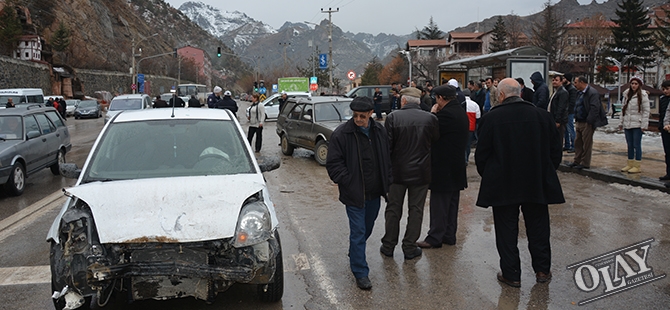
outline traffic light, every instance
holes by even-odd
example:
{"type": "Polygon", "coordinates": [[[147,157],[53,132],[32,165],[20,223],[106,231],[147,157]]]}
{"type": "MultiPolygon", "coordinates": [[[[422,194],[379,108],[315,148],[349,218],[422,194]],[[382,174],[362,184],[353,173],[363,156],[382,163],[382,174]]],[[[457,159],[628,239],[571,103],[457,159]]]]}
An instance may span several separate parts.
{"type": "Polygon", "coordinates": [[[258,92],[258,82],[254,81],[254,92],[258,92]]]}
{"type": "Polygon", "coordinates": [[[177,52],[177,48],[174,48],[173,51],[173,58],[177,58],[178,53],[177,52]]]}
{"type": "Polygon", "coordinates": [[[217,47],[217,57],[219,57],[220,59],[221,55],[221,47],[217,47]]]}
{"type": "Polygon", "coordinates": [[[264,82],[265,81],[261,80],[259,85],[261,89],[262,88],[264,87],[264,82]]]}

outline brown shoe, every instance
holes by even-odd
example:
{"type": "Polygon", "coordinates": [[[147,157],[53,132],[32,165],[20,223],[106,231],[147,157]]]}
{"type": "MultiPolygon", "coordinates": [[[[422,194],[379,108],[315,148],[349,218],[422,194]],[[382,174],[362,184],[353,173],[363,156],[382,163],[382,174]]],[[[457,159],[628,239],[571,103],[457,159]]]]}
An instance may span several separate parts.
{"type": "Polygon", "coordinates": [[[544,283],[550,281],[552,277],[552,273],[550,271],[549,273],[537,272],[536,275],[536,281],[539,283],[544,283]]]}
{"type": "Polygon", "coordinates": [[[440,248],[442,247],[441,243],[440,245],[432,245],[429,243],[425,241],[419,241],[416,243],[418,247],[423,248],[440,248]]]}
{"type": "Polygon", "coordinates": [[[517,288],[521,286],[520,281],[512,281],[505,278],[503,276],[501,272],[500,271],[497,275],[497,279],[501,282],[506,284],[512,287],[516,287],[517,288]]]}

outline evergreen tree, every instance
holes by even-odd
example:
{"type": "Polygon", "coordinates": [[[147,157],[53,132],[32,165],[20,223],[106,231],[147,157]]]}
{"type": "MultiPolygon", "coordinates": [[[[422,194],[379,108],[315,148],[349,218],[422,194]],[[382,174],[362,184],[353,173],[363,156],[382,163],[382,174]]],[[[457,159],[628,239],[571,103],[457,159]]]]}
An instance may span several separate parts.
{"type": "Polygon", "coordinates": [[[505,23],[502,16],[498,16],[496,23],[493,28],[492,41],[489,47],[489,53],[495,53],[493,52],[503,51],[508,49],[507,33],[505,23]]]}
{"type": "Polygon", "coordinates": [[[434,22],[432,17],[431,15],[428,25],[424,27],[421,31],[417,31],[417,39],[422,40],[437,40],[444,39],[445,35],[434,22]]]}
{"type": "Polygon", "coordinates": [[[69,46],[71,42],[70,37],[70,31],[63,22],[60,22],[58,29],[55,32],[52,39],[52,48],[58,52],[62,52],[66,50],[69,46]]]}
{"type": "Polygon", "coordinates": [[[622,62],[622,67],[645,66],[652,62],[652,55],[654,48],[654,40],[651,33],[647,30],[650,22],[641,0],[622,0],[615,12],[618,18],[611,20],[619,26],[612,28],[612,34],[614,39],[612,43],[608,43],[609,55],[622,62]]]}
{"type": "Polygon", "coordinates": [[[11,56],[18,44],[22,31],[22,27],[14,5],[14,1],[7,1],[4,7],[0,13],[0,46],[3,54],[11,56]]]}
{"type": "Polygon", "coordinates": [[[564,45],[564,37],[565,35],[563,19],[559,16],[554,4],[553,6],[549,0],[544,5],[544,9],[541,13],[541,18],[533,24],[531,43],[543,49],[549,53],[550,67],[551,68],[555,67],[562,58],[562,52],[564,45]]]}
{"type": "Polygon", "coordinates": [[[368,63],[363,74],[361,78],[361,85],[376,85],[380,84],[379,80],[379,76],[383,68],[383,66],[379,61],[377,57],[375,56],[370,63],[368,63]]]}

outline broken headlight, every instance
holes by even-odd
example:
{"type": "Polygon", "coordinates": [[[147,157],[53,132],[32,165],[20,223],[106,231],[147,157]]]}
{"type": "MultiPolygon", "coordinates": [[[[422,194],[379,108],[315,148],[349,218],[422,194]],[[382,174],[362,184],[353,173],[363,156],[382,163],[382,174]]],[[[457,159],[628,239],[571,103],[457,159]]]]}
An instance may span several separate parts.
{"type": "Polygon", "coordinates": [[[242,247],[251,246],[265,241],[269,239],[271,235],[271,221],[269,212],[267,206],[261,201],[256,201],[247,204],[243,207],[238,220],[233,246],[237,248],[242,247]]]}

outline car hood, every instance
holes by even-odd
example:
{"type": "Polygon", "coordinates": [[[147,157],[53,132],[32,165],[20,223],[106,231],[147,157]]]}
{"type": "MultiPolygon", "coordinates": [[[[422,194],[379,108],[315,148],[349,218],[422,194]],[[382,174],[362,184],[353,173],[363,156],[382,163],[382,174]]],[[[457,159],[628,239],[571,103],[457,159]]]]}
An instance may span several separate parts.
{"type": "Polygon", "coordinates": [[[242,205],[247,198],[266,187],[261,174],[250,174],[246,175],[180,177],[87,183],[66,190],[71,194],[86,202],[91,209],[101,243],[175,242],[188,242],[212,240],[233,237],[242,205]]]}
{"type": "Polygon", "coordinates": [[[0,140],[0,154],[2,154],[13,148],[20,143],[24,142],[21,140],[6,140],[4,141],[0,140]]]}
{"type": "Polygon", "coordinates": [[[347,122],[344,119],[342,122],[338,121],[326,121],[318,122],[318,124],[324,127],[333,131],[342,124],[347,122]]]}

